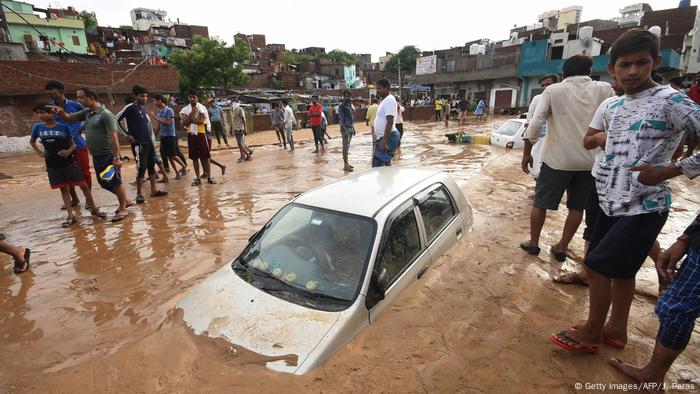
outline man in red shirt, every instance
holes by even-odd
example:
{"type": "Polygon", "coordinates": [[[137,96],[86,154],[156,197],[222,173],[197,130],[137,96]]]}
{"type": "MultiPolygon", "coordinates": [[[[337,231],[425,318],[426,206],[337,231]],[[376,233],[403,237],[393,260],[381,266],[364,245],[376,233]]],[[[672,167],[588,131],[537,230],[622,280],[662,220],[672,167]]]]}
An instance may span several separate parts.
{"type": "Polygon", "coordinates": [[[309,118],[309,124],[313,132],[314,140],[315,145],[316,149],[313,153],[317,153],[319,150],[319,143],[323,153],[325,150],[323,139],[323,131],[321,127],[322,121],[322,114],[323,108],[321,104],[319,103],[318,96],[312,96],[312,104],[308,111],[309,118]]]}
{"type": "Polygon", "coordinates": [[[700,73],[696,75],[695,82],[690,88],[688,91],[687,95],[695,102],[699,104],[700,104],[700,73]]]}

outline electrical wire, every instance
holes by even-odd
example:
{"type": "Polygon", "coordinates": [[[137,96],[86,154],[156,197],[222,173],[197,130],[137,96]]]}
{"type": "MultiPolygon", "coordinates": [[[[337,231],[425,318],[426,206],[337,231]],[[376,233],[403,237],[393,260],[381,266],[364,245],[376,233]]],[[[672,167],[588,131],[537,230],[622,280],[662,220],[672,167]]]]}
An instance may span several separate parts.
{"type": "MultiPolygon", "coordinates": [[[[13,9],[6,5],[0,0],[0,5],[5,8],[9,10],[21,19],[29,26],[36,31],[40,38],[43,37],[48,37],[43,33],[22,15],[13,9]]],[[[49,38],[50,41],[55,44],[59,49],[59,51],[64,51],[82,61],[88,62],[90,61],[81,57],[76,53],[58,44],[56,41],[49,38]]]]}

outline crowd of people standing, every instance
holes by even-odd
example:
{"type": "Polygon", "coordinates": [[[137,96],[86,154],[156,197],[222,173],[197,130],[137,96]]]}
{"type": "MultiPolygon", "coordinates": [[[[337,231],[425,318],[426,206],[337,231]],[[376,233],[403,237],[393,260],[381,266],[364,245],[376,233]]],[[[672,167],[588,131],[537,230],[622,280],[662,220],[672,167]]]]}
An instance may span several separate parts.
{"type": "Polygon", "coordinates": [[[662,388],[665,375],[674,361],[687,345],[700,310],[700,215],[696,218],[672,246],[662,252],[656,240],[668,217],[672,202],[672,193],[666,180],[683,174],[692,179],[700,174],[700,154],[688,155],[680,161],[684,139],[696,138],[700,129],[700,107],[691,97],[669,85],[658,84],[652,77],[661,60],[658,37],[646,30],[632,28],[612,44],[608,69],[614,84],[591,80],[592,59],[583,55],[568,57],[563,66],[563,80],[559,83],[557,75],[546,75],[540,80],[543,93],[533,99],[528,120],[522,164],[523,171],[528,172],[533,168],[533,146],[541,143],[541,162],[530,219],[530,237],[519,246],[532,256],[540,253],[540,236],[548,211],[557,209],[565,191],[568,211],[561,237],[549,250],[557,261],[566,261],[568,247],[585,215],[586,222],[583,270],[554,278],[561,283],[582,283],[589,287],[588,316],[584,323],[575,324],[549,337],[556,346],[573,353],[597,353],[602,345],[622,349],[627,345],[628,319],[635,288],[635,277],[648,255],[653,258],[662,286],[656,309],[660,324],[654,351],[648,364],[640,368],[621,360],[612,359],[611,364],[629,377],[654,389],[662,388]],[[677,268],[684,255],[686,260],[677,268]]]}

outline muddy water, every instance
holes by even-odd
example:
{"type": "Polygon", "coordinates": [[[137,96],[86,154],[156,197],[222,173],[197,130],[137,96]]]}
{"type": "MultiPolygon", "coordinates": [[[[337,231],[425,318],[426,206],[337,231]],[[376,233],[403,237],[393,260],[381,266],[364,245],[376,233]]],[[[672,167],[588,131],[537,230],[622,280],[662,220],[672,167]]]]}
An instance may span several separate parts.
{"type": "MultiPolygon", "coordinates": [[[[0,392],[187,392],[390,391],[407,392],[436,391],[573,392],[575,382],[627,382],[604,363],[608,356],[624,356],[633,361],[644,361],[652,348],[657,325],[653,310],[655,279],[650,261],[643,269],[632,311],[629,345],[625,351],[603,350],[600,355],[579,358],[552,348],[547,335],[585,317],[587,294],[584,288],[556,285],[548,279],[561,268],[575,270],[577,262],[557,263],[543,253],[539,259],[524,255],[516,245],[527,236],[529,206],[534,189],[532,179],[518,171],[518,156],[490,146],[445,145],[443,125],[407,124],[400,165],[437,166],[455,177],[475,209],[475,227],[377,320],[327,361],[324,366],[302,377],[276,373],[264,367],[267,358],[218,340],[192,335],[174,306],[187,291],[238,254],[248,237],[295,194],[343,176],[339,140],[334,138],[326,155],[313,155],[309,144],[302,145],[293,156],[274,146],[257,147],[252,163],[236,164],[234,152],[217,152],[216,157],[229,168],[216,186],[189,187],[190,180],[173,181],[166,186],[170,196],[131,209],[131,216],[122,223],[110,224],[93,219],[82,210],[79,224],[68,230],[59,227],[63,217],[58,194],[47,187],[40,160],[31,157],[0,159],[0,172],[14,176],[0,182],[0,226],[10,241],[32,247],[33,271],[18,277],[10,273],[10,259],[0,258],[4,268],[0,275],[0,392]]],[[[660,239],[667,247],[698,210],[697,183],[677,179],[673,183],[676,206],[660,239]]],[[[668,383],[690,378],[697,383],[700,372],[700,338],[697,334],[669,375],[668,383]]],[[[365,133],[354,139],[350,158],[358,171],[370,167],[370,139],[365,133]]],[[[543,234],[544,251],[557,239],[565,214],[561,211],[551,215],[543,234]]],[[[105,191],[96,191],[96,200],[106,210],[114,210],[115,203],[105,191]]],[[[458,128],[490,132],[497,124],[492,122],[458,128]]],[[[578,235],[570,250],[576,260],[582,255],[582,241],[578,235]]],[[[134,179],[133,163],[124,170],[125,179],[134,179]]]]}

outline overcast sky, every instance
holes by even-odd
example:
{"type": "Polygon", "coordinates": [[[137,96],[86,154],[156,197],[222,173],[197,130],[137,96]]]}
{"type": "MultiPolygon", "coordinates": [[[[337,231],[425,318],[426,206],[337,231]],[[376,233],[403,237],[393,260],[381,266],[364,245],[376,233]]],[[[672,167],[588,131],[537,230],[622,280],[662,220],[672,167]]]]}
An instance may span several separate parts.
{"type": "MultiPolygon", "coordinates": [[[[294,0],[234,1],[228,2],[208,0],[179,1],[149,0],[96,1],[92,0],[64,0],[60,1],[24,0],[39,7],[52,6],[73,6],[79,10],[87,10],[96,12],[99,24],[112,26],[131,25],[130,10],[137,7],[153,8],[166,10],[170,19],[192,24],[208,26],[210,35],[232,42],[234,33],[265,34],[268,43],[284,43],[288,49],[320,46],[329,51],[336,48],[356,53],[371,53],[374,61],[386,51],[395,52],[405,45],[416,45],[419,49],[427,51],[459,46],[477,38],[508,39],[510,27],[536,23],[538,14],[549,10],[584,4],[582,20],[611,18],[619,15],[619,9],[637,1],[633,0],[591,0],[572,3],[559,0],[499,1],[408,1],[402,2],[375,0],[333,1],[294,0]]],[[[679,0],[647,0],[654,10],[677,7],[679,0]]]]}

